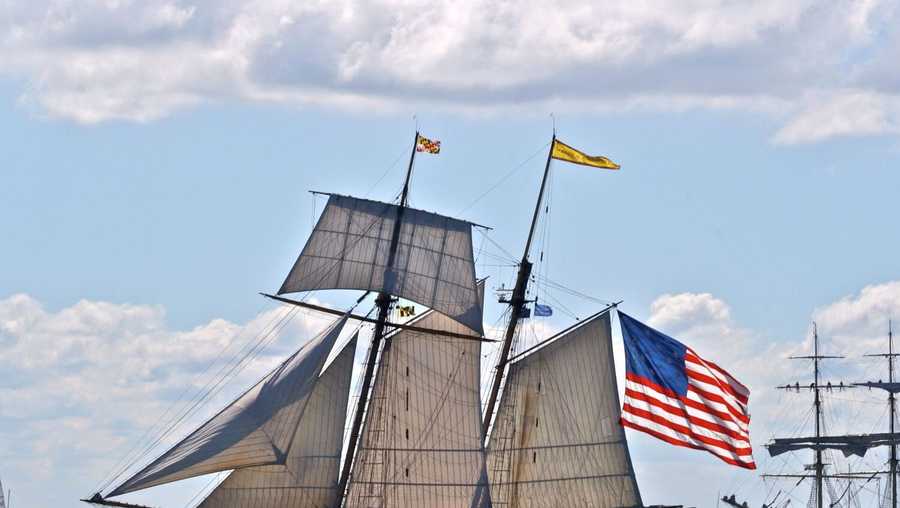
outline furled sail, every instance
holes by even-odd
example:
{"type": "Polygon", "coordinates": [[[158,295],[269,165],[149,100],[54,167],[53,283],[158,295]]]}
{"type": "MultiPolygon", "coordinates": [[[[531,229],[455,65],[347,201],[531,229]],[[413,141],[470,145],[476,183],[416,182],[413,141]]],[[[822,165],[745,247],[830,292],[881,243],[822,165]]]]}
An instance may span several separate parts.
{"type": "Polygon", "coordinates": [[[526,507],[586,506],[602,508],[642,506],[628,451],[624,431],[619,422],[620,410],[611,341],[610,314],[606,312],[570,330],[554,341],[510,365],[500,407],[490,436],[487,467],[491,485],[491,497],[495,506],[526,507]]]}
{"type": "Polygon", "coordinates": [[[337,480],[339,472],[343,432],[346,417],[356,340],[355,336],[320,376],[311,393],[305,409],[296,429],[292,444],[284,464],[252,467],[235,470],[200,504],[200,508],[277,508],[288,507],[331,508],[337,496],[337,480]]]}
{"type": "Polygon", "coordinates": [[[833,436],[785,438],[777,438],[765,446],[772,457],[791,451],[805,449],[820,450],[831,449],[839,451],[846,457],[853,455],[864,457],[868,449],[881,446],[895,446],[899,444],[898,439],[889,433],[876,433],[872,434],[833,436]]]}
{"type": "MultiPolygon", "coordinates": [[[[488,499],[480,418],[480,342],[402,330],[388,337],[370,401],[368,414],[355,459],[345,505],[352,508],[376,506],[414,506],[471,508],[485,506],[488,499]]],[[[429,311],[414,324],[426,328],[462,333],[466,332],[463,326],[441,314],[429,311]]]]}
{"type": "Polygon", "coordinates": [[[873,382],[855,383],[854,386],[873,388],[881,389],[893,394],[900,393],[900,382],[873,382]]]}
{"type": "Polygon", "coordinates": [[[477,295],[472,245],[471,223],[416,209],[404,208],[394,265],[389,271],[387,265],[394,226],[400,209],[398,205],[332,194],[315,228],[278,294],[323,289],[356,289],[389,293],[420,303],[452,318],[478,333],[483,333],[481,308],[477,295]]]}
{"type": "Polygon", "coordinates": [[[319,374],[347,319],[344,315],[314,338],[226,408],[157,459],[113,490],[108,496],[115,496],[182,479],[210,473],[245,467],[272,464],[284,464],[295,437],[294,433],[319,374]]]}

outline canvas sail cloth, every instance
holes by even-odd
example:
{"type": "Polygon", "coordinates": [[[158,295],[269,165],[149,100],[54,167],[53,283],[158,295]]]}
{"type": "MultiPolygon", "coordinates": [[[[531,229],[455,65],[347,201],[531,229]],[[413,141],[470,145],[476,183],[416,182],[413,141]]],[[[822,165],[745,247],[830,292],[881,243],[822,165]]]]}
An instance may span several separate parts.
{"type": "Polygon", "coordinates": [[[527,507],[588,506],[602,508],[641,507],[641,500],[631,464],[623,428],[619,424],[620,410],[611,341],[610,314],[607,312],[567,332],[555,341],[510,365],[501,403],[490,437],[487,468],[491,484],[491,498],[495,506],[527,507]]]}
{"type": "MultiPolygon", "coordinates": [[[[349,508],[395,506],[448,508],[452,507],[467,508],[486,506],[488,494],[484,464],[480,416],[480,342],[406,330],[401,330],[388,338],[370,400],[369,410],[352,471],[345,506],[349,508]]],[[[462,325],[439,313],[428,311],[414,323],[419,327],[460,333],[468,333],[462,325]]]]}
{"type": "Polygon", "coordinates": [[[354,289],[388,293],[408,299],[433,309],[463,324],[479,334],[483,333],[481,312],[476,285],[472,246],[471,223],[416,209],[404,208],[397,250],[392,268],[387,267],[394,226],[400,209],[397,205],[345,196],[330,195],[328,202],[308,241],[280,289],[279,294],[326,289],[354,289]]]}
{"type": "Polygon", "coordinates": [[[294,433],[321,370],[347,319],[344,315],[289,358],[231,404],[164,454],[112,491],[109,497],[200,475],[245,467],[272,464],[284,464],[294,439],[294,433]]]}
{"type": "Polygon", "coordinates": [[[339,472],[343,431],[347,410],[356,341],[355,336],[321,375],[311,393],[305,409],[296,429],[293,444],[287,455],[285,464],[242,468],[234,471],[200,504],[198,508],[286,508],[290,507],[319,508],[331,508],[337,497],[337,480],[339,472]]]}

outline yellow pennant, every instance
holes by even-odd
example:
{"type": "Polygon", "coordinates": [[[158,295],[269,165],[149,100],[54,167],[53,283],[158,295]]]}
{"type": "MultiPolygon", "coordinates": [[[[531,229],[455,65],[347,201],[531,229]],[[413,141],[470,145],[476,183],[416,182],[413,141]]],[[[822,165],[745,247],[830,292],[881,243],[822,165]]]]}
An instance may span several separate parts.
{"type": "Polygon", "coordinates": [[[615,170],[620,169],[620,166],[606,157],[602,156],[590,156],[558,140],[554,140],[551,155],[552,158],[559,160],[587,166],[615,170]]]}

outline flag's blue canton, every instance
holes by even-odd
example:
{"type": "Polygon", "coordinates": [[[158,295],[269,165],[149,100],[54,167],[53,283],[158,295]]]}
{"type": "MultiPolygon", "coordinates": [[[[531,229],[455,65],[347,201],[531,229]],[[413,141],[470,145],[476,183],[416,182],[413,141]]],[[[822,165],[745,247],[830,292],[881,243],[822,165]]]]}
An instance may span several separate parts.
{"type": "Polygon", "coordinates": [[[622,326],[623,338],[626,354],[626,369],[628,373],[639,376],[682,397],[686,396],[688,384],[685,363],[686,346],[674,339],[666,335],[646,326],[619,311],[618,315],[622,326]]]}

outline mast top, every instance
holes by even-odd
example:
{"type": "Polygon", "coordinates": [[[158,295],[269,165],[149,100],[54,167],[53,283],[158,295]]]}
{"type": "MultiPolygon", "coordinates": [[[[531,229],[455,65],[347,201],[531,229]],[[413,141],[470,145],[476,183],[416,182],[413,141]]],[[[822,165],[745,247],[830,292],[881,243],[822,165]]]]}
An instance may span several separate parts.
{"type": "Polygon", "coordinates": [[[550,147],[538,197],[533,214],[531,225],[522,258],[522,263],[528,263],[528,259],[536,228],[538,218],[550,169],[552,159],[553,147],[556,140],[555,126],[551,141],[550,147]]]}

